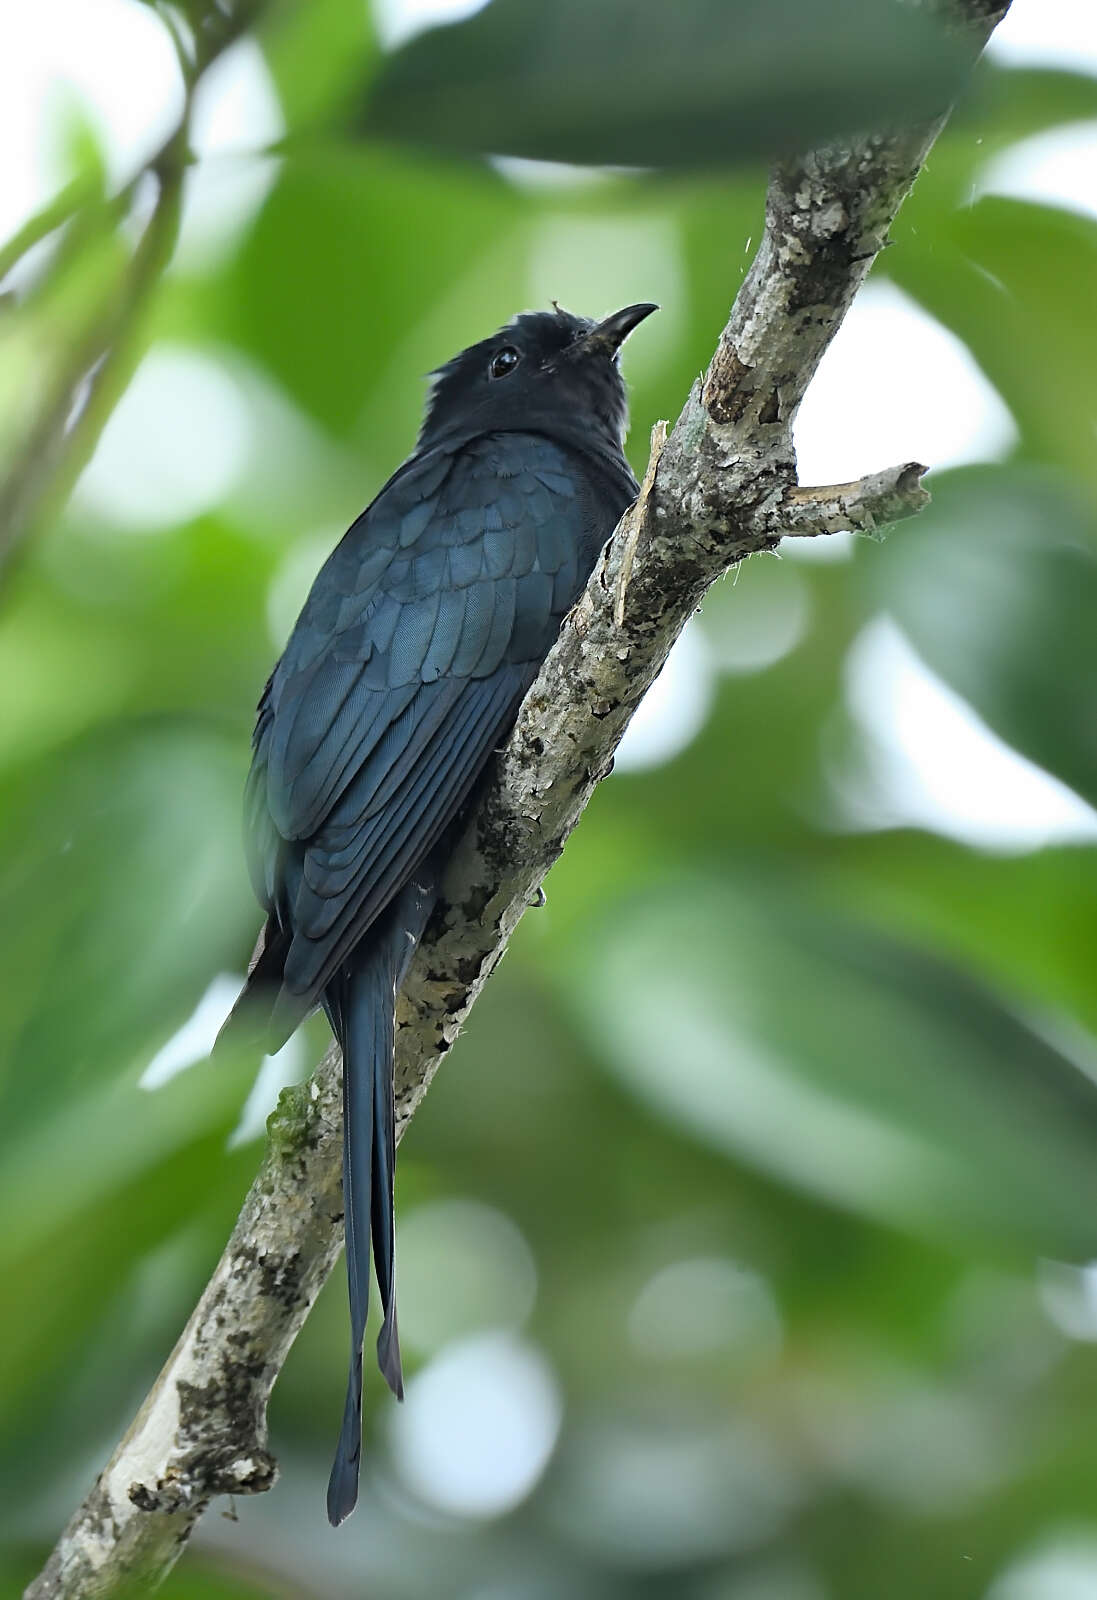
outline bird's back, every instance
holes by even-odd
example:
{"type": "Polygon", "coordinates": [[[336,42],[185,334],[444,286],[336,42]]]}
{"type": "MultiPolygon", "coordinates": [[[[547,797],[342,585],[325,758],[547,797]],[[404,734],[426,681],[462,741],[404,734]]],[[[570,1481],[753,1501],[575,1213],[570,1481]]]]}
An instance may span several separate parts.
{"type": "Polygon", "coordinates": [[[270,1012],[272,1048],[317,1003],[324,986],[452,820],[506,729],[607,537],[637,489],[627,466],[538,434],[495,432],[435,449],[406,463],[346,534],[320,572],[260,704],[247,805],[250,865],[257,892],[268,910],[267,957],[256,970],[257,984],[279,987],[270,1012]]]}

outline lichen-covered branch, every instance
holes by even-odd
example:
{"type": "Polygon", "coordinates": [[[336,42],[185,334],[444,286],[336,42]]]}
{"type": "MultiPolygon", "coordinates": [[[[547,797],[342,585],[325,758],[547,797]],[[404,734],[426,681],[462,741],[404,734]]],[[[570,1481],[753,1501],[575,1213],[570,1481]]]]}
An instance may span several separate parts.
{"type": "MultiPolygon", "coordinates": [[[[807,490],[797,486],[790,427],[809,381],[873,261],[940,125],[900,135],[867,137],[781,165],[770,182],[764,238],[703,380],[696,385],[672,431],[658,428],[639,500],[623,518],[521,709],[515,731],[488,776],[443,883],[443,896],[413,963],[400,1000],[396,1082],[398,1129],[402,1133],[484,984],[612,758],[627,722],[710,583],[747,554],[772,548],[782,533],[818,534],[842,528],[870,531],[917,510],[926,498],[915,463],[854,483],[807,490]]],[[[342,1229],[339,1058],[333,1047],[305,1088],[287,1092],[271,1122],[269,1150],[224,1255],[149,1398],[27,1595],[30,1600],[84,1600],[140,1573],[148,1589],[173,1564],[192,1526],[213,1495],[267,1488],[275,1476],[266,1441],[266,1405],[279,1369],[340,1249],[342,1229]]],[[[973,54],[1008,6],[983,0],[952,0],[950,14],[973,32],[973,54]]]]}
{"type": "Polygon", "coordinates": [[[272,1485],[277,1471],[266,1449],[266,1401],[294,1338],[336,1258],[341,1244],[342,1202],[338,1150],[341,1128],[337,1070],[332,1063],[309,1084],[287,1093],[268,1125],[268,1150],[230,1240],[201,1299],[141,1409],[27,1597],[110,1596],[123,1579],[135,1595],[149,1593],[171,1564],[211,1496],[258,1491],[272,1485]]]}
{"type": "Polygon", "coordinates": [[[879,530],[915,514],[929,502],[929,495],[920,482],[928,468],[918,463],[912,462],[873,474],[857,481],[822,487],[793,487],[775,509],[775,522],[785,537],[812,537],[847,530],[874,537],[879,530]]]}

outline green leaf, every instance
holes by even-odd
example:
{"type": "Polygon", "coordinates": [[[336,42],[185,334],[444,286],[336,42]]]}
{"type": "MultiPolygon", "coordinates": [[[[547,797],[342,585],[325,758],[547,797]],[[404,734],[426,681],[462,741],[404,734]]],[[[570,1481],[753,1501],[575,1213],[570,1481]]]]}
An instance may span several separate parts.
{"type": "MultiPolygon", "coordinates": [[[[4,1252],[5,1281],[14,1302],[24,1307],[17,1329],[12,1329],[0,1359],[0,1394],[4,1399],[5,1433],[25,1419],[27,1404],[44,1398],[28,1392],[32,1370],[47,1390],[66,1374],[64,1369],[150,1251],[178,1234],[218,1193],[240,1194],[242,1160],[225,1157],[225,1139],[240,1089],[238,1076],[216,1088],[180,1084],[156,1106],[157,1095],[140,1093],[131,1085],[126,1109],[108,1126],[97,1115],[87,1135],[98,1140],[94,1151],[70,1140],[54,1148],[53,1189],[42,1172],[28,1194],[18,1194],[19,1216],[43,1191],[49,1195],[51,1226],[10,1229],[4,1252]],[[130,1174],[129,1163],[141,1162],[140,1138],[150,1129],[154,1135],[139,1172],[130,1174]],[[212,1131],[195,1136],[196,1122],[213,1123],[212,1131]],[[181,1113],[176,1131],[169,1126],[172,1109],[181,1113]],[[81,1168],[70,1180],[70,1164],[81,1168]]],[[[6,1171],[1,1182],[6,1196],[12,1192],[6,1171]]]]}
{"type": "Polygon", "coordinates": [[[912,260],[920,263],[923,254],[940,249],[943,237],[952,225],[952,212],[971,207],[988,163],[1013,145],[1062,125],[1097,118],[1097,79],[1089,75],[1033,68],[1005,68],[984,55],[890,230],[893,248],[884,253],[874,270],[903,280],[912,260]]]}
{"type": "Polygon", "coordinates": [[[327,123],[334,107],[348,99],[372,64],[376,49],[367,7],[358,0],[310,0],[305,6],[290,2],[259,14],[257,32],[276,85],[290,134],[327,123]]]}
{"type": "Polygon", "coordinates": [[[462,295],[473,297],[479,309],[468,339],[481,337],[520,306],[525,289],[525,254],[515,246],[514,229],[527,210],[520,195],[489,174],[424,171],[378,151],[344,151],[289,160],[234,265],[222,310],[227,335],[259,358],[307,411],[336,431],[348,432],[358,423],[372,391],[380,389],[380,430],[370,425],[369,444],[390,471],[411,445],[408,421],[419,414],[425,373],[467,342],[458,330],[462,295]],[[443,307],[437,341],[429,348],[409,347],[409,337],[443,307]]]}
{"type": "Polygon", "coordinates": [[[932,507],[861,568],[880,604],[893,614],[926,662],[958,690],[1001,737],[1097,805],[1097,519],[1081,498],[1045,473],[998,470],[957,474],[935,483],[932,507]]]}
{"type": "Polygon", "coordinates": [[[0,999],[0,1099],[6,1131],[23,1137],[102,1078],[115,1079],[135,1062],[142,1066],[173,1027],[182,1023],[216,970],[237,959],[253,919],[238,844],[240,773],[235,751],[225,740],[198,729],[166,723],[122,730],[75,745],[31,770],[22,785],[0,790],[0,904],[0,962],[6,977],[0,999]]]}
{"type": "Polygon", "coordinates": [[[890,928],[894,934],[934,948],[942,957],[976,972],[1023,1008],[1070,1015],[1097,1036],[1097,988],[1094,984],[1092,951],[1097,947],[1097,899],[1091,887],[1097,876],[1097,848],[1069,844],[1006,857],[970,849],[936,835],[904,829],[833,837],[814,869],[814,880],[829,899],[890,928]]]}
{"type": "Polygon", "coordinates": [[[364,131],[453,152],[501,153],[566,162],[658,166],[712,166],[785,152],[864,127],[895,124],[941,111],[959,86],[965,60],[960,46],[923,11],[878,0],[685,0],[671,7],[654,0],[561,0],[549,7],[522,0],[497,0],[471,19],[420,35],[392,56],[375,81],[362,121],[364,131]]]}
{"type": "Polygon", "coordinates": [[[848,1209],[964,1245],[994,1243],[1019,1251],[1083,1257],[1097,1250],[1097,1085],[1075,1062],[1050,1045],[996,998],[960,972],[808,898],[791,883],[774,880],[683,882],[633,897],[574,946],[566,986],[608,1062],[637,1095],[707,1144],[848,1209]]]}
{"type": "MultiPolygon", "coordinates": [[[[1036,67],[1004,67],[991,58],[983,56],[973,76],[971,86],[949,121],[942,140],[949,145],[967,147],[973,165],[978,165],[1006,146],[1060,124],[1087,120],[1097,115],[1097,79],[1087,73],[1036,67]]],[[[937,166],[942,144],[935,145],[929,170],[937,166]]]]}

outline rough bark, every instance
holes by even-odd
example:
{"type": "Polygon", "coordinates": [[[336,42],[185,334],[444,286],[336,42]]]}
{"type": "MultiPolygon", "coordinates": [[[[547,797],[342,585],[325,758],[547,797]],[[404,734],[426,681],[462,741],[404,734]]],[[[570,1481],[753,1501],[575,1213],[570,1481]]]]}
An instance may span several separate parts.
{"type": "MultiPolygon", "coordinates": [[[[923,468],[910,462],[852,484],[805,489],[797,485],[790,427],[809,381],[887,236],[888,229],[942,124],[897,135],[865,137],[779,166],[769,186],[764,237],[703,380],[696,385],[672,431],[658,427],[640,496],[618,527],[522,707],[514,732],[489,774],[443,884],[443,898],[413,963],[400,1003],[396,1082],[398,1129],[402,1134],[463,1021],[612,758],[629,719],[710,583],[747,555],[774,547],[782,533],[814,537],[845,528],[868,533],[921,509],[923,468]]],[[[215,1495],[267,1489],[277,1471],[267,1449],[266,1407],[277,1373],[342,1245],[340,1060],[332,1047],[306,1086],[285,1092],[271,1121],[269,1148],[221,1261],[146,1402],[27,1594],[28,1600],[74,1600],[113,1593],[121,1580],[145,1593],[171,1568],[202,1510],[215,1495]]],[[[974,54],[1009,4],[956,0],[948,13],[971,31],[974,54]]]]}

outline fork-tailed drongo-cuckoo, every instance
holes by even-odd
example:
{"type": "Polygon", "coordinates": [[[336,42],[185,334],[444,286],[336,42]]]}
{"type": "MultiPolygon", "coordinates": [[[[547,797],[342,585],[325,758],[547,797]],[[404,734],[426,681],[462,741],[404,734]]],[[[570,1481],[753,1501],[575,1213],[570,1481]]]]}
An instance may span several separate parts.
{"type": "Polygon", "coordinates": [[[260,953],[232,1017],[275,1051],[314,1007],[323,1006],[343,1053],[345,1239],[351,1326],[350,1369],[343,1422],[328,1492],[328,1518],[337,1525],[356,1504],[361,1441],[362,1344],[367,1311],[371,1238],[383,1318],[377,1346],[380,1369],[397,1396],[403,1391],[394,1294],[393,1176],[395,1159],[393,1073],[395,995],[431,911],[455,822],[493,751],[500,745],[600,550],[638,489],[622,450],[627,400],[616,357],[626,336],[656,307],[638,303],[596,323],[561,311],[525,313],[437,370],[416,449],[351,527],[320,571],[259,703],[245,803],[248,867],[267,916],[260,953]]]}

